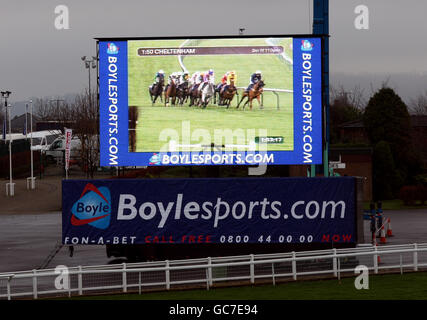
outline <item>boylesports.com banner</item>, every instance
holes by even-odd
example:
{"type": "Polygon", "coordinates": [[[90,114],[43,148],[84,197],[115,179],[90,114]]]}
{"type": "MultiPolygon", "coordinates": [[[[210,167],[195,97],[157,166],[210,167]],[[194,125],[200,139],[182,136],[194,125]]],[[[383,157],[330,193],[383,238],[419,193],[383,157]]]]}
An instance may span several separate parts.
{"type": "Polygon", "coordinates": [[[351,176],[340,178],[234,178],[212,179],[152,179],[130,180],[63,180],[62,190],[63,196],[62,240],[64,244],[110,244],[187,243],[319,243],[324,242],[347,243],[356,242],[356,225],[355,180],[351,176]]]}

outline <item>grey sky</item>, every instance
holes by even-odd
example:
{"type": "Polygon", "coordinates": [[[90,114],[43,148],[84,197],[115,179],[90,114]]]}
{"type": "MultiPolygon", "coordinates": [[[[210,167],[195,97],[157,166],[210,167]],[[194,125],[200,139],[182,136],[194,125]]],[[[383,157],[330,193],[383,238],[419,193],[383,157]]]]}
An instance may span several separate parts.
{"type": "MultiPolygon", "coordinates": [[[[12,101],[20,101],[33,97],[54,96],[81,92],[87,85],[87,72],[79,57],[95,54],[95,37],[124,36],[196,36],[237,34],[240,26],[247,28],[244,34],[280,34],[311,33],[309,14],[312,0],[266,0],[260,1],[244,0],[180,0],[143,1],[139,0],[93,0],[89,1],[77,0],[0,0],[0,88],[13,91],[12,101]],[[54,26],[55,7],[61,4],[67,5],[70,11],[70,30],[56,30],[54,26]]],[[[427,1],[419,0],[330,0],[330,67],[332,83],[341,82],[350,87],[360,82],[365,87],[369,81],[377,87],[387,76],[391,76],[390,82],[405,99],[427,88],[427,22],[425,16],[427,9],[427,1]],[[354,29],[355,7],[361,4],[368,6],[370,13],[370,29],[362,31],[354,29]]]]}

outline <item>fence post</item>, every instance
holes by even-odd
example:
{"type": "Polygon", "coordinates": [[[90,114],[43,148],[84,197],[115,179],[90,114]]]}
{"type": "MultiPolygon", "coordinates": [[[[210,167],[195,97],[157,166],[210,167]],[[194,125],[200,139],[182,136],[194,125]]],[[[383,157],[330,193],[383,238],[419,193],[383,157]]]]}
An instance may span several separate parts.
{"type": "Polygon", "coordinates": [[[272,276],[273,286],[275,286],[276,285],[275,280],[275,274],[274,265],[274,261],[272,264],[272,276]]]}
{"type": "Polygon", "coordinates": [[[169,290],[170,288],[170,279],[169,260],[164,261],[166,262],[165,276],[166,280],[166,289],[169,290]]]}
{"type": "Polygon", "coordinates": [[[36,299],[38,298],[37,285],[37,277],[36,270],[33,269],[33,298],[36,299]]]}
{"type": "Polygon", "coordinates": [[[336,248],[333,248],[333,256],[334,254],[333,261],[333,273],[336,278],[337,276],[337,252],[336,248]]]}
{"type": "Polygon", "coordinates": [[[296,263],[296,254],[294,250],[292,253],[292,269],[293,279],[296,280],[297,280],[297,276],[296,263]]]}
{"type": "Polygon", "coordinates": [[[250,280],[251,284],[254,284],[255,280],[254,269],[254,256],[252,253],[250,256],[250,278],[251,278],[250,280]]]}
{"type": "Polygon", "coordinates": [[[126,263],[121,264],[123,265],[122,279],[123,291],[125,294],[127,291],[127,276],[126,267],[126,263]]]}
{"type": "Polygon", "coordinates": [[[272,91],[273,93],[274,95],[275,93],[277,104],[277,110],[280,110],[280,102],[278,93],[276,91],[272,91]]]}
{"type": "Polygon", "coordinates": [[[81,295],[82,295],[82,268],[80,265],[78,268],[78,294],[81,295]]]}
{"type": "Polygon", "coordinates": [[[141,272],[139,272],[139,295],[141,295],[141,272]]]}
{"type": "Polygon", "coordinates": [[[212,261],[211,257],[208,257],[208,276],[209,286],[212,286],[213,285],[212,270],[212,261]]]}
{"type": "Polygon", "coordinates": [[[208,291],[210,287],[209,284],[209,272],[208,268],[209,270],[208,266],[205,270],[206,280],[206,288],[208,291]]]}
{"type": "Polygon", "coordinates": [[[374,262],[373,260],[374,266],[374,273],[377,274],[378,274],[378,261],[377,246],[374,246],[374,262]]]}
{"type": "Polygon", "coordinates": [[[8,277],[7,282],[7,294],[8,300],[11,300],[11,290],[10,283],[12,279],[13,276],[12,275],[8,277]]]}
{"type": "Polygon", "coordinates": [[[413,252],[414,266],[414,271],[418,271],[418,247],[416,243],[414,245],[414,249],[415,251],[413,252]]]}

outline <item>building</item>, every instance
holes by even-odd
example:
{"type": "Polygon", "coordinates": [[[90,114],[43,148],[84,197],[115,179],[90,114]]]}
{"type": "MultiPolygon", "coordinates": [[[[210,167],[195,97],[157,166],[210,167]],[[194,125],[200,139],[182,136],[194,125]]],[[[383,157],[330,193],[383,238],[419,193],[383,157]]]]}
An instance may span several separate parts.
{"type": "MultiPolygon", "coordinates": [[[[30,131],[31,114],[29,113],[25,113],[23,114],[15,117],[11,119],[11,128],[13,133],[21,133],[30,132],[31,130],[30,131]],[[27,128],[26,126],[27,123],[27,128]]],[[[40,120],[38,117],[33,114],[32,119],[32,125],[33,131],[36,131],[37,124],[40,120]]]]}
{"type": "Polygon", "coordinates": [[[334,173],[343,176],[355,176],[363,178],[363,188],[364,192],[363,201],[372,201],[373,195],[373,168],[372,159],[373,149],[370,147],[354,147],[348,146],[336,147],[330,146],[329,160],[335,162],[339,162],[346,166],[345,168],[339,169],[334,169],[334,173]]]}

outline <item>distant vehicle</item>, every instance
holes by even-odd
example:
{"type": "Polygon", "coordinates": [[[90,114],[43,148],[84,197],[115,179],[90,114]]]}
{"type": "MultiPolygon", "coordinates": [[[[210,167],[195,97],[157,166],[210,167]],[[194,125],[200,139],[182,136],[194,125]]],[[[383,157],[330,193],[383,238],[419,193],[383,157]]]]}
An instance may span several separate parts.
{"type": "Polygon", "coordinates": [[[41,151],[43,152],[48,150],[53,141],[61,135],[61,131],[59,130],[45,130],[43,131],[39,131],[31,133],[30,132],[27,136],[28,138],[32,138],[32,145],[31,149],[34,151],[41,151]]]}
{"type": "MultiPolygon", "coordinates": [[[[62,134],[52,142],[48,149],[43,152],[48,162],[57,162],[64,158],[65,152],[65,138],[62,134]]],[[[77,137],[73,137],[71,141],[71,146],[70,159],[75,160],[80,159],[81,145],[81,140],[77,137]]]]}

